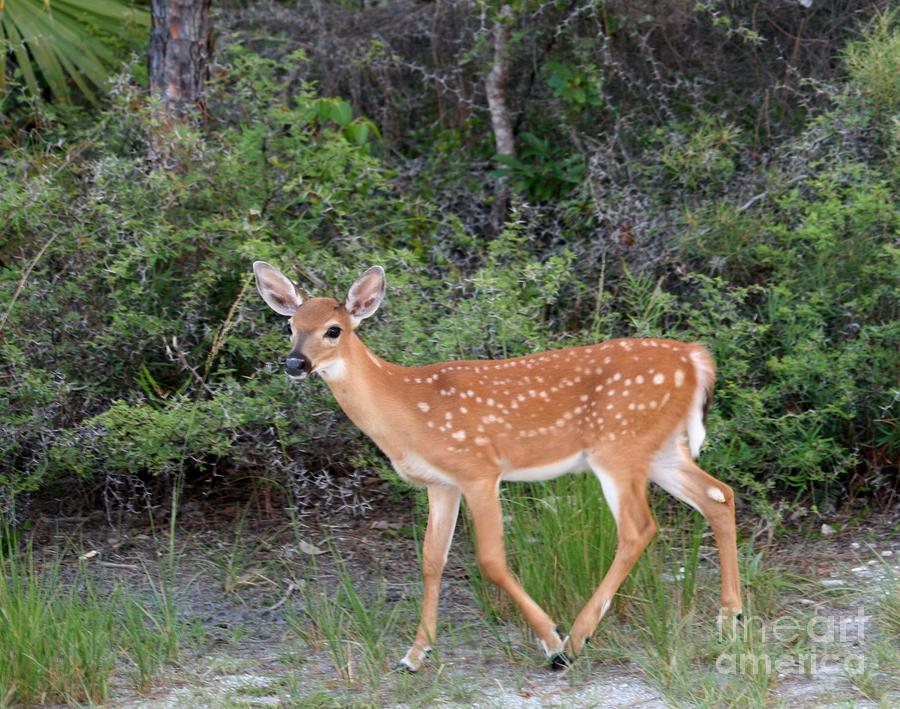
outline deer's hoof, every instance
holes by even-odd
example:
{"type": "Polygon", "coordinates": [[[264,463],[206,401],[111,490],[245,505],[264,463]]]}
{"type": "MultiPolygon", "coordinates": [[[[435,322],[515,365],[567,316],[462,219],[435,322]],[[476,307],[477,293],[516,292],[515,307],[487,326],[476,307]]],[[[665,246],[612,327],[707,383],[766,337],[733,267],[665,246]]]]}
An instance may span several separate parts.
{"type": "Polygon", "coordinates": [[[553,671],[560,671],[566,669],[572,665],[573,658],[563,651],[556,653],[550,658],[550,669],[553,671]]]}
{"type": "Polygon", "coordinates": [[[415,674],[418,672],[418,668],[413,666],[413,665],[405,656],[396,664],[394,670],[398,672],[410,674],[415,674]]]}

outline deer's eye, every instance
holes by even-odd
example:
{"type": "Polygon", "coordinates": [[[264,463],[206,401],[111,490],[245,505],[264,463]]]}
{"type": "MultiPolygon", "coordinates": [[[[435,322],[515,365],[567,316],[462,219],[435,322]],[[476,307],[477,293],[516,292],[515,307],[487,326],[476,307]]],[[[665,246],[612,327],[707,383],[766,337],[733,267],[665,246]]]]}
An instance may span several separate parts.
{"type": "Polygon", "coordinates": [[[338,326],[330,326],[325,333],[325,337],[332,339],[336,339],[341,333],[341,328],[338,326]]]}

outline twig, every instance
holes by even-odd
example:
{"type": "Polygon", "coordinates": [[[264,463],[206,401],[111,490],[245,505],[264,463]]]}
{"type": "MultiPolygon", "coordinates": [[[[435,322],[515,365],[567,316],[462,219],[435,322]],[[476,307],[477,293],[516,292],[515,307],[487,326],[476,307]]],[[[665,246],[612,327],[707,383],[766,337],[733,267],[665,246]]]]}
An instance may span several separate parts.
{"type": "MultiPolygon", "coordinates": [[[[769,190],[766,190],[754,196],[737,208],[736,212],[740,214],[747,210],[756,203],[767,198],[769,195],[769,190]]],[[[807,178],[808,174],[801,174],[794,177],[785,184],[785,187],[791,186],[795,183],[807,178]]],[[[705,227],[698,231],[698,235],[702,235],[708,233],[712,227],[705,227]]]]}
{"type": "Polygon", "coordinates": [[[295,262],[293,265],[294,270],[311,282],[316,287],[322,290],[328,290],[328,283],[324,280],[306,269],[301,265],[295,262]]]}
{"type": "MultiPolygon", "coordinates": [[[[766,190],[749,199],[749,200],[738,208],[736,212],[740,213],[744,212],[757,202],[768,197],[770,191],[766,190]]],[[[809,177],[805,174],[801,174],[793,178],[786,183],[785,187],[786,187],[809,177]]]]}
{"type": "Polygon", "coordinates": [[[234,315],[238,307],[243,300],[249,287],[253,281],[252,277],[248,277],[228,312],[226,317],[223,323],[215,337],[204,367],[204,378],[208,376],[213,362],[218,353],[223,345],[228,333],[234,324],[234,315]]]}
{"type": "Polygon", "coordinates": [[[100,561],[93,564],[100,566],[108,568],[120,569],[138,571],[141,569],[137,566],[132,564],[117,563],[113,562],[100,561]]]}
{"type": "Polygon", "coordinates": [[[215,398],[215,393],[207,384],[203,378],[194,367],[190,365],[184,352],[180,348],[177,341],[177,337],[173,335],[171,345],[166,344],[166,351],[167,355],[185,369],[192,373],[202,387],[211,397],[215,398]]]}
{"type": "Polygon", "coordinates": [[[288,599],[293,592],[299,588],[297,585],[292,582],[290,582],[283,597],[277,602],[273,605],[265,609],[268,613],[276,610],[282,606],[288,599]]]}
{"type": "Polygon", "coordinates": [[[23,274],[6,310],[0,323],[0,332],[2,332],[5,325],[19,296],[24,288],[25,284],[33,269],[48,248],[58,236],[60,232],[55,232],[45,243],[38,253],[32,260],[23,274]]]}

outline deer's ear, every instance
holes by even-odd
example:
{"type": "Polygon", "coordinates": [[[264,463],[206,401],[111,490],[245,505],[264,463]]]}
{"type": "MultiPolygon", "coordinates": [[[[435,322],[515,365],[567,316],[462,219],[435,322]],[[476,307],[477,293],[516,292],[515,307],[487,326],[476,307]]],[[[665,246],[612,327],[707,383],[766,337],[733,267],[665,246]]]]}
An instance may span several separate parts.
{"type": "Polygon", "coordinates": [[[303,302],[304,297],[294,283],[277,269],[264,261],[257,261],[253,264],[257,288],[264,301],[278,314],[290,317],[303,302]]]}
{"type": "Polygon", "coordinates": [[[351,317],[354,327],[363,319],[368,317],[375,313],[383,300],[385,293],[385,272],[381,266],[374,266],[362,274],[353,284],[349,290],[345,306],[351,317]]]}

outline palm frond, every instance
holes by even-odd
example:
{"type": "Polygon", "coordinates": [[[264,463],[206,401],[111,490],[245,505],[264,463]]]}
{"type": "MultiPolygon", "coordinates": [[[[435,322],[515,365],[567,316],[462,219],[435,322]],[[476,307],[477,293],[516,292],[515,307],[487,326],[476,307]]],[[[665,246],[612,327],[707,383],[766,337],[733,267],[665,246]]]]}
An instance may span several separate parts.
{"type": "Polygon", "coordinates": [[[149,27],[149,14],[123,0],[0,0],[0,98],[8,89],[10,72],[18,68],[25,90],[34,95],[40,95],[45,88],[58,100],[69,101],[76,92],[93,102],[97,101],[96,89],[104,89],[110,73],[115,67],[116,55],[109,45],[110,39],[133,41],[137,33],[149,27]]]}

